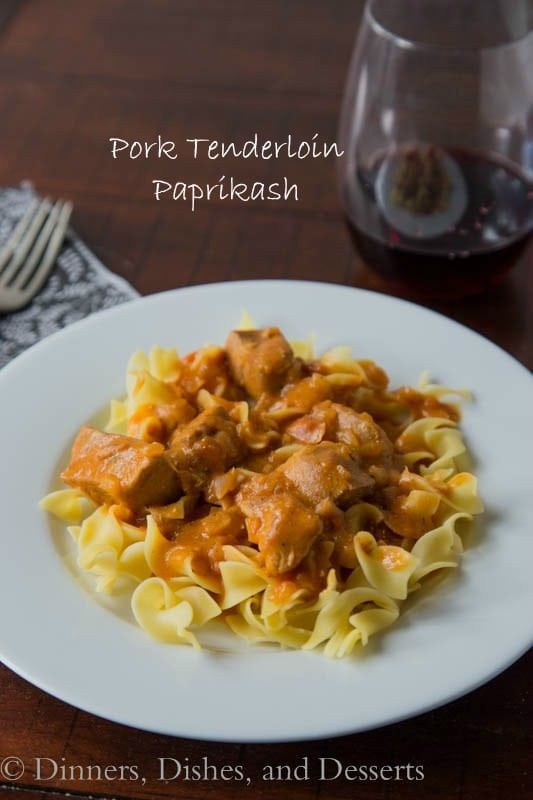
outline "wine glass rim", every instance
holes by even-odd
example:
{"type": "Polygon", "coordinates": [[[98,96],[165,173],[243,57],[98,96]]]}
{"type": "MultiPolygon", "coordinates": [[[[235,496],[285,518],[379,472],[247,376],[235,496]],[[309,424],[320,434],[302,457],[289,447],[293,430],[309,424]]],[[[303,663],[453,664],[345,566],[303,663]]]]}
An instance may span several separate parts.
{"type": "Polygon", "coordinates": [[[392,41],[399,47],[404,49],[437,51],[463,53],[479,53],[491,51],[501,51],[507,49],[513,48],[525,41],[533,35],[533,29],[529,29],[522,35],[507,41],[485,46],[469,45],[460,46],[426,42],[415,38],[411,39],[396,33],[380,22],[372,10],[376,0],[367,0],[364,11],[365,18],[370,27],[379,35],[392,41]]]}

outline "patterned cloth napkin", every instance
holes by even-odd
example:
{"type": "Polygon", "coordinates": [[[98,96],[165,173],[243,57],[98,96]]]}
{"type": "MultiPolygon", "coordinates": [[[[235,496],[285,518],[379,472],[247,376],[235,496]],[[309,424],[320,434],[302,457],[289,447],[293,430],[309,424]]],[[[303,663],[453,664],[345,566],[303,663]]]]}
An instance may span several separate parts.
{"type": "MultiPolygon", "coordinates": [[[[30,305],[19,311],[0,316],[0,368],[24,350],[46,336],[69,324],[85,317],[97,310],[105,309],[138,296],[136,290],[124,280],[109,271],[74,233],[70,228],[54,268],[46,283],[30,305]]],[[[35,192],[30,184],[24,182],[20,187],[0,189],[0,248],[4,244],[15,226],[24,213],[35,192]]]]}

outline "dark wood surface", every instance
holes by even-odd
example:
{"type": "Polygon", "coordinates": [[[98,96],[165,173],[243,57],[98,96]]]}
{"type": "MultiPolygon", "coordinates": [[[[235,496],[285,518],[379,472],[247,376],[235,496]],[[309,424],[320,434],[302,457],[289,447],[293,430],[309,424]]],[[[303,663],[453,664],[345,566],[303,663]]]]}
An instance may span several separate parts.
{"type": "MultiPolygon", "coordinates": [[[[108,136],[149,140],[159,133],[178,142],[190,137],[209,137],[227,141],[244,139],[256,131],[266,138],[309,138],[316,132],[326,139],[334,139],[343,81],[361,9],[359,0],[228,0],[92,0],[80,4],[61,0],[3,1],[0,17],[0,186],[30,179],[41,193],[68,197],[75,202],[74,226],[105,263],[145,294],[191,283],[263,277],[306,278],[381,289],[353,251],[337,200],[332,161],[268,162],[196,162],[184,153],[177,162],[111,160],[108,136]],[[152,178],[205,182],[227,172],[245,180],[272,180],[281,173],[300,183],[299,203],[255,204],[208,203],[193,213],[183,203],[152,199],[152,178]]],[[[373,732],[321,742],[260,746],[202,743],[142,733],[81,712],[36,689],[6,668],[0,668],[0,757],[18,755],[25,767],[22,778],[0,790],[6,798],[56,798],[72,792],[81,796],[223,798],[244,795],[265,798],[357,797],[379,800],[418,798],[510,800],[532,796],[529,759],[531,753],[529,679],[532,658],[526,656],[490,683],[458,701],[421,717],[373,732]],[[320,783],[315,779],[317,758],[327,755],[349,764],[423,764],[426,778],[421,782],[320,783]],[[162,756],[243,766],[253,785],[217,782],[158,782],[157,759],[162,756]],[[38,782],[35,775],[35,758],[41,756],[68,765],[137,765],[146,782],[82,780],[75,776],[38,782]],[[305,755],[310,759],[310,781],[272,784],[260,779],[265,764],[298,764],[305,755]]],[[[430,305],[489,337],[530,367],[533,362],[531,304],[533,286],[531,249],[502,286],[474,299],[430,305]]]]}

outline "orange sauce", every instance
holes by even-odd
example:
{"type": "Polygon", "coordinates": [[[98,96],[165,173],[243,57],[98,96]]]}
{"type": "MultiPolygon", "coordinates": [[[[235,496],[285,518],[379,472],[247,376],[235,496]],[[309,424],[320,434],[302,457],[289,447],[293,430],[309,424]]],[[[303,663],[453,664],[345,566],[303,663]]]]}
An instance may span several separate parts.
{"type": "MultiPolygon", "coordinates": [[[[385,512],[385,522],[387,526],[399,536],[416,539],[420,538],[423,534],[435,527],[434,516],[432,513],[423,513],[413,514],[409,506],[409,494],[400,494],[392,498],[389,504],[389,510],[385,512]]],[[[418,476],[408,473],[401,476],[400,481],[400,485],[408,491],[416,487],[416,480],[418,476]]]]}
{"type": "Polygon", "coordinates": [[[272,598],[275,603],[281,606],[287,603],[296,592],[303,590],[310,598],[317,596],[322,589],[325,588],[326,582],[327,570],[323,576],[311,575],[302,570],[296,570],[292,573],[288,573],[280,578],[272,579],[272,598]]]}
{"type": "Polygon", "coordinates": [[[320,375],[316,373],[309,377],[306,377],[294,384],[290,384],[282,391],[280,402],[285,406],[291,408],[297,408],[304,411],[308,411],[315,405],[327,399],[331,396],[331,387],[328,381],[320,375]]]}
{"type": "Polygon", "coordinates": [[[282,605],[288,602],[295,593],[303,590],[309,599],[316,597],[326,586],[328,573],[331,568],[331,557],[332,545],[328,542],[324,541],[319,543],[314,553],[310,554],[302,564],[292,571],[271,579],[272,595],[273,602],[282,605]]]}
{"type": "Polygon", "coordinates": [[[336,532],[335,539],[335,555],[340,566],[352,569],[357,565],[357,560],[354,548],[354,532],[345,529],[341,529],[336,532]]]}
{"type": "Polygon", "coordinates": [[[459,420],[459,413],[456,408],[449,404],[443,403],[433,396],[424,394],[411,387],[401,387],[390,394],[406,405],[412,412],[416,419],[423,417],[441,417],[449,419],[456,422],[459,420]]]}
{"type": "Polygon", "coordinates": [[[219,577],[219,562],[224,559],[223,546],[230,544],[243,544],[246,540],[244,532],[242,514],[235,508],[227,510],[218,509],[205,517],[185,523],[179,530],[174,539],[163,546],[158,554],[158,566],[160,570],[157,574],[167,579],[182,574],[184,564],[190,557],[193,570],[204,576],[219,577]]]}
{"type": "Polygon", "coordinates": [[[372,386],[382,390],[386,389],[389,380],[386,372],[378,365],[373,360],[363,359],[358,362],[363,369],[368,380],[372,386]]]}
{"type": "Polygon", "coordinates": [[[184,367],[184,373],[180,380],[180,385],[190,394],[195,394],[201,388],[207,389],[210,393],[220,396],[225,395],[226,399],[236,400],[241,393],[237,391],[228,369],[225,350],[221,347],[212,345],[192,352],[185,356],[182,360],[184,367]]]}
{"type": "Polygon", "coordinates": [[[152,404],[146,404],[139,407],[130,418],[128,424],[128,434],[134,437],[141,438],[146,441],[156,441],[164,443],[166,441],[167,435],[163,422],[157,415],[156,407],[152,404]]]}

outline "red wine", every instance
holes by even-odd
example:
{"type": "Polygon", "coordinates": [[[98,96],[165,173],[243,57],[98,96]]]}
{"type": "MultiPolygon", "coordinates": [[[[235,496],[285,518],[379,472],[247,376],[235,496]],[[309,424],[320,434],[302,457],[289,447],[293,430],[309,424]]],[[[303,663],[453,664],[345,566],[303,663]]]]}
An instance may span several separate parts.
{"type": "Polygon", "coordinates": [[[377,158],[369,170],[358,169],[355,187],[346,191],[347,206],[356,222],[348,219],[353,239],[364,260],[388,280],[401,284],[421,295],[442,297],[465,295],[481,291],[502,278],[528,246],[533,226],[533,185],[514,165],[494,155],[463,149],[440,150],[425,146],[412,147],[377,158]]]}

